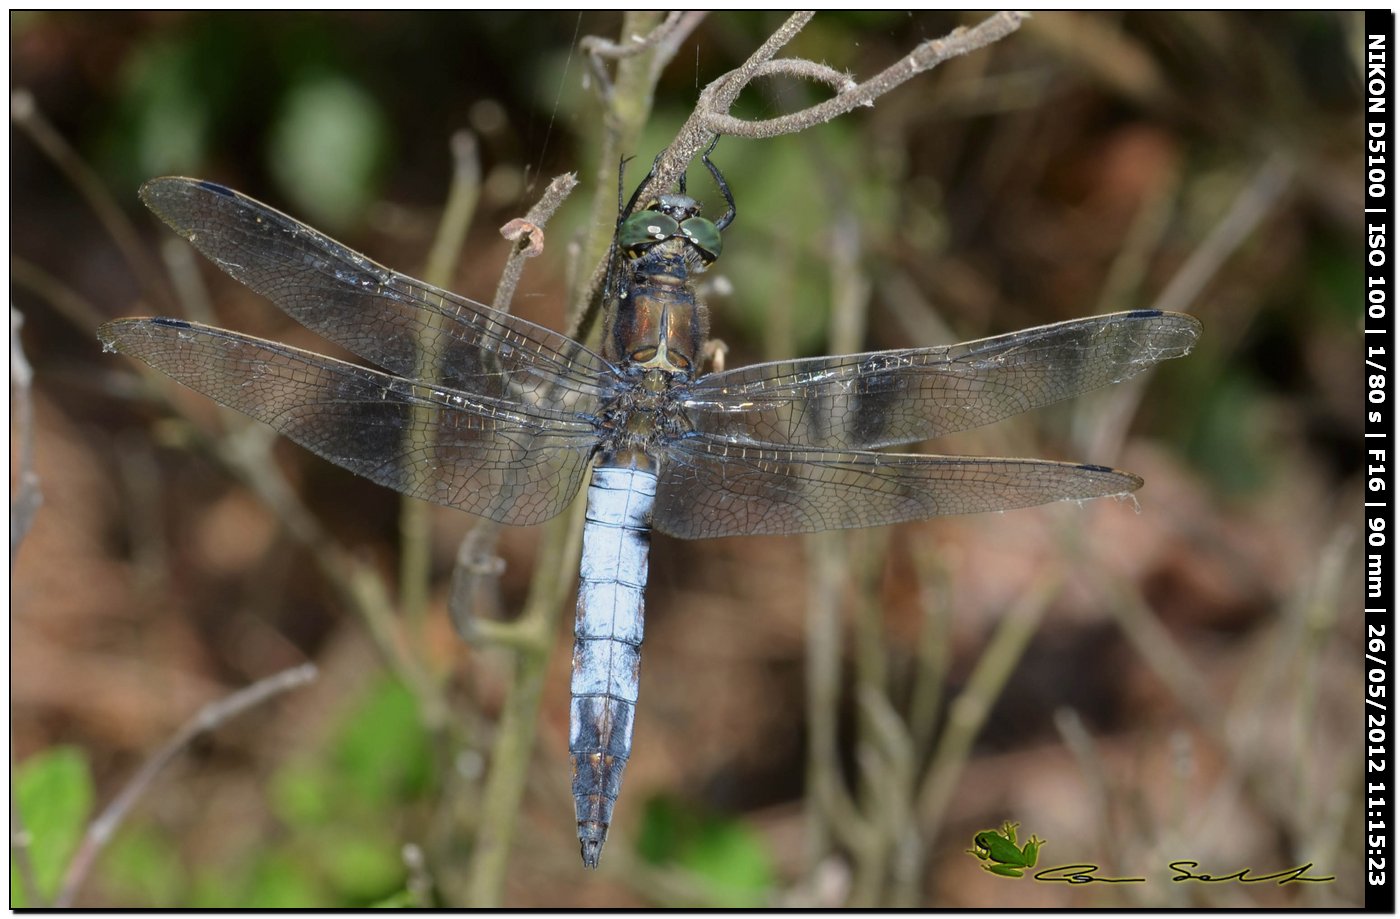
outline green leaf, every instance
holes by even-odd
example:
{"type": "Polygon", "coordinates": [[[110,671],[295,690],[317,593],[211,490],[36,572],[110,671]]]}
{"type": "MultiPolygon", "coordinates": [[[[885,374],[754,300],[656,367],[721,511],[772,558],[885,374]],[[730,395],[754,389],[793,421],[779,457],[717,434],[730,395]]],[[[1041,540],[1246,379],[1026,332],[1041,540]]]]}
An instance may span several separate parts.
{"type": "Polygon", "coordinates": [[[103,879],[102,888],[112,891],[123,904],[157,908],[171,908],[185,906],[185,870],[175,845],[163,834],[148,826],[126,825],[103,856],[99,868],[103,879]]]}
{"type": "Polygon", "coordinates": [[[709,824],[686,848],[678,860],[683,867],[710,881],[715,906],[730,908],[761,906],[774,880],[773,866],[768,852],[761,839],[738,821],[717,821],[709,824]]]}
{"type": "Polygon", "coordinates": [[[286,764],[277,770],[270,783],[270,805],[274,813],[288,825],[296,827],[318,826],[332,820],[337,811],[334,790],[336,778],[331,772],[314,762],[303,760],[286,764]]]}
{"type": "Polygon", "coordinates": [[[285,850],[276,850],[262,857],[252,872],[246,900],[236,906],[257,909],[290,909],[324,907],[328,905],[325,896],[311,878],[306,866],[295,862],[285,850]]]}
{"type": "MultiPolygon", "coordinates": [[[[81,838],[93,807],[94,793],[89,767],[83,752],[73,747],[56,747],[34,756],[18,766],[14,780],[15,801],[27,835],[29,856],[40,893],[48,903],[56,895],[60,882],[81,838]]],[[[15,859],[12,854],[11,907],[36,904],[25,904],[15,859]]]]}
{"type": "Polygon", "coordinates": [[[422,793],[429,785],[431,769],[430,750],[412,694],[398,682],[386,679],[375,688],[350,717],[334,745],[334,761],[343,782],[340,790],[370,810],[422,793]]]}
{"type": "Polygon", "coordinates": [[[672,864],[687,870],[703,883],[708,900],[698,906],[737,908],[760,906],[766,902],[775,879],[772,859],[762,839],[747,828],[742,822],[698,813],[671,799],[657,798],[647,802],[638,848],[644,858],[656,864],[672,864]]]}
{"type": "Polygon", "coordinates": [[[386,837],[375,838],[361,833],[327,833],[322,838],[320,861],[328,881],[345,901],[357,903],[373,902],[383,897],[386,892],[402,886],[404,882],[404,869],[394,842],[386,837]]]}
{"type": "Polygon", "coordinates": [[[397,892],[372,904],[370,908],[383,909],[407,909],[416,908],[420,905],[414,898],[410,892],[405,889],[397,892]]]}

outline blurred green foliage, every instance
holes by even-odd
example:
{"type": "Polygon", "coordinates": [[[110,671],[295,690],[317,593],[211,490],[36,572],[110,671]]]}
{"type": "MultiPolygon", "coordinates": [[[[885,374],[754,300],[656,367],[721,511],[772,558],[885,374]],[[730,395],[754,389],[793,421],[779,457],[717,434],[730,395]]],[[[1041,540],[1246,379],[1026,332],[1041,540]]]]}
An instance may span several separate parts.
{"type": "MultiPolygon", "coordinates": [[[[281,826],[270,844],[224,863],[185,865],[172,838],[152,824],[134,817],[102,857],[99,867],[102,886],[128,904],[156,908],[213,908],[236,903],[245,908],[368,907],[405,895],[398,826],[415,804],[431,797],[434,787],[430,753],[411,695],[399,683],[383,678],[344,709],[326,745],[281,763],[268,781],[271,811],[281,826]]],[[[72,802],[84,800],[71,789],[75,767],[69,751],[45,771],[50,787],[61,779],[69,783],[44,800],[72,802]]],[[[83,815],[65,817],[81,829],[83,815]]],[[[51,820],[52,807],[35,815],[51,820]]]]}
{"type": "Polygon", "coordinates": [[[385,163],[390,129],[375,100],[351,80],[331,75],[312,75],[292,81],[272,127],[269,143],[269,159],[273,173],[288,191],[290,199],[305,210],[312,222],[334,228],[347,226],[377,194],[377,176],[385,163]]]}
{"type": "Polygon", "coordinates": [[[126,824],[102,857],[100,869],[104,883],[120,902],[143,905],[150,908],[177,908],[188,905],[186,895],[188,885],[187,870],[181,859],[175,840],[149,823],[134,820],[126,824]]]}
{"type": "MultiPolygon", "coordinates": [[[[45,905],[54,899],[69,863],[93,815],[94,791],[90,768],[85,753],[77,748],[64,746],[53,748],[31,757],[17,766],[12,782],[15,805],[22,815],[34,880],[45,905]]],[[[24,890],[12,853],[11,862],[11,908],[42,905],[24,903],[24,890]]]]}
{"type": "Polygon", "coordinates": [[[777,880],[772,859],[763,839],[739,820],[706,814],[673,797],[657,796],[646,803],[637,845],[638,852],[647,861],[658,866],[673,865],[683,869],[702,883],[707,902],[685,904],[693,907],[733,909],[755,908],[767,904],[777,880]]]}

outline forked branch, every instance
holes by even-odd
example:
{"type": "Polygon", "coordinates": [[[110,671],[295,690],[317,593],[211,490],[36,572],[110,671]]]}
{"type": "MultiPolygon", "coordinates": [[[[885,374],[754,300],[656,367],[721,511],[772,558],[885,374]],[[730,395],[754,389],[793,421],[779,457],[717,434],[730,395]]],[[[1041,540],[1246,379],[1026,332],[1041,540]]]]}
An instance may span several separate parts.
{"type": "Polygon", "coordinates": [[[973,27],[960,27],[941,38],[925,41],[874,77],[862,82],[817,62],[799,58],[774,59],[778,51],[799,33],[814,14],[808,11],[792,15],[743,65],[713,81],[701,92],[697,107],[660,159],[642,197],[670,187],[690,163],[716,136],[725,135],[760,139],[795,133],[831,120],[858,107],[871,107],[876,99],[919,74],[926,72],[947,60],[985,47],[1015,32],[1029,14],[1003,10],[973,27]],[[757,78],[778,75],[791,76],[823,83],[837,91],[836,96],[800,111],[768,119],[749,121],[728,114],[740,94],[757,78]]]}

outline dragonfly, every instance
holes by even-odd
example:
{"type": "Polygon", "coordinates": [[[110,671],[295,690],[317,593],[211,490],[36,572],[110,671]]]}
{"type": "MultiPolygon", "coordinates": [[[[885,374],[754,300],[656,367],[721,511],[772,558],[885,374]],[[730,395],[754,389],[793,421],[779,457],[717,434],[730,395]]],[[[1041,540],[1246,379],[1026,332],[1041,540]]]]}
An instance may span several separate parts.
{"type": "Polygon", "coordinates": [[[726,212],[711,222],[685,188],[621,206],[612,256],[617,267],[599,351],[534,323],[388,269],[285,214],[222,185],[190,178],[158,177],[141,187],[144,204],[227,274],[273,302],[294,319],[375,368],[177,317],[124,318],[100,326],[100,342],[262,422],[336,465],[401,493],[510,525],[536,525],[564,511],[589,476],[572,663],[569,748],[580,850],[585,867],[598,866],[631,750],[639,684],[648,548],[652,530],[683,539],[816,532],[1129,494],[1144,483],[1135,475],[1100,465],[1017,458],[926,455],[885,450],[990,423],[1128,378],[1192,350],[1202,326],[1189,315],[1144,309],[1089,317],[958,344],[778,361],[706,373],[709,316],[695,282],[722,254],[722,235],[736,215],[733,194],[706,152],[702,158],[725,198],[726,212]]]}

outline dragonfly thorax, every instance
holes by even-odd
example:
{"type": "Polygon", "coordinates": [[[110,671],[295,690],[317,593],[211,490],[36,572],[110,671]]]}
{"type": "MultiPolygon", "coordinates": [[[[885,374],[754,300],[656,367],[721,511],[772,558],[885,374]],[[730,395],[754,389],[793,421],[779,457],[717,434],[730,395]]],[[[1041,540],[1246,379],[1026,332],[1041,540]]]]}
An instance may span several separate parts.
{"type": "Polygon", "coordinates": [[[706,263],[698,249],[682,236],[673,236],[629,257],[626,267],[625,287],[609,317],[604,339],[604,356],[626,369],[654,369],[688,379],[699,373],[699,355],[708,336],[708,312],[695,293],[691,281],[694,275],[704,270],[706,263]]]}
{"type": "Polygon", "coordinates": [[[655,454],[661,438],[674,438],[692,430],[679,406],[674,390],[684,376],[656,368],[645,368],[634,364],[630,369],[631,385],[621,388],[607,404],[601,416],[605,433],[604,452],[617,454],[632,451],[655,454]]]}

